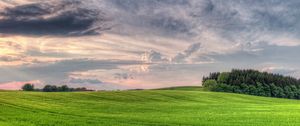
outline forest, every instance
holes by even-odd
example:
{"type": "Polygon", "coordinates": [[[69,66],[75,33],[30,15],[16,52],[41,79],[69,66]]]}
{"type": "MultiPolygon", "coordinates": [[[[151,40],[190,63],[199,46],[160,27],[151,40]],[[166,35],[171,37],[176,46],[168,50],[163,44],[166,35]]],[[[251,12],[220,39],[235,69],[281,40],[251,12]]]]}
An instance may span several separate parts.
{"type": "Polygon", "coordinates": [[[293,77],[277,74],[265,72],[261,72],[256,70],[250,70],[252,69],[244,70],[234,69],[230,72],[218,72],[210,73],[208,77],[203,77],[203,87],[207,90],[219,92],[227,92],[245,94],[260,96],[272,97],[283,98],[296,99],[300,99],[300,80],[293,77]]]}

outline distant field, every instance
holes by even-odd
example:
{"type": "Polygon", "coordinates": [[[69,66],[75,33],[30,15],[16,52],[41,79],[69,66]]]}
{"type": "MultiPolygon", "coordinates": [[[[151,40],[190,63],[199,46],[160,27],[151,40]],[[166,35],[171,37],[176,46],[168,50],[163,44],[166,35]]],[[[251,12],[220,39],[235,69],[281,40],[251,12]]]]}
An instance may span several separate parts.
{"type": "Polygon", "coordinates": [[[22,92],[8,92],[0,91],[0,126],[80,126],[144,126],[227,126],[281,126],[285,125],[292,126],[300,126],[300,101],[294,100],[261,97],[224,93],[205,92],[198,88],[195,92],[193,88],[186,88],[176,88],[161,90],[122,91],[110,92],[83,92],[61,93],[22,92]]]}

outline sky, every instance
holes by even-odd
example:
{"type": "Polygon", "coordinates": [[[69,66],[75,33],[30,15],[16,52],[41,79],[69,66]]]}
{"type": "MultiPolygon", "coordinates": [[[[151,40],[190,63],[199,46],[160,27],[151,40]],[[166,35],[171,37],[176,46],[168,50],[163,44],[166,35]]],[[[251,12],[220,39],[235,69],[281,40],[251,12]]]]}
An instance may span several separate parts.
{"type": "Polygon", "coordinates": [[[25,83],[33,83],[37,87],[42,87],[47,84],[66,85],[73,87],[85,87],[97,90],[138,89],[145,89],[178,86],[201,86],[202,77],[207,75],[211,72],[226,71],[233,69],[253,69],[281,74],[298,78],[300,77],[300,0],[294,0],[168,0],[42,0],[0,0],[0,89],[17,90],[25,83]]]}

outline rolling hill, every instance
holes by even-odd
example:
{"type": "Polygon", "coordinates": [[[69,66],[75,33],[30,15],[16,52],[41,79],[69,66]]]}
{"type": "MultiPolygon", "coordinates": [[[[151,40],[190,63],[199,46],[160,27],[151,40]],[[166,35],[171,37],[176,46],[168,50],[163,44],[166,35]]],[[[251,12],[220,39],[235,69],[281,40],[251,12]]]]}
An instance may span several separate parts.
{"type": "Polygon", "coordinates": [[[225,126],[270,126],[287,125],[291,126],[300,124],[300,101],[295,100],[261,97],[227,93],[207,92],[192,88],[184,87],[186,88],[175,88],[159,90],[123,91],[93,92],[70,92],[54,93],[32,92],[10,91],[0,91],[0,126],[57,126],[93,126],[139,126],[143,125],[148,126],[225,126]]]}

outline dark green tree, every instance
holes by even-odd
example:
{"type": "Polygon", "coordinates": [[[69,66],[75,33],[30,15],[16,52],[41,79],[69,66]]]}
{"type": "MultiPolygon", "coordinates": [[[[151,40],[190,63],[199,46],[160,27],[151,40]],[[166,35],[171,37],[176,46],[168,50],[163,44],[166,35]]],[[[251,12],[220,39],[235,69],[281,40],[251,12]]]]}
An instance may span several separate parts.
{"type": "Polygon", "coordinates": [[[285,94],[283,89],[281,87],[277,87],[278,92],[278,96],[277,97],[281,98],[285,98],[286,96],[286,94],[285,94]]]}
{"type": "Polygon", "coordinates": [[[28,84],[23,85],[22,90],[25,91],[34,91],[34,85],[32,84],[26,83],[28,84]]]}
{"type": "Polygon", "coordinates": [[[58,90],[57,86],[53,85],[45,85],[43,89],[44,92],[57,92],[58,90]]]}
{"type": "Polygon", "coordinates": [[[218,76],[217,81],[219,83],[227,83],[229,77],[229,73],[227,72],[223,72],[218,76]]]}
{"type": "Polygon", "coordinates": [[[284,94],[285,94],[287,98],[294,99],[295,97],[294,93],[291,88],[290,86],[285,86],[284,89],[284,94]]]}
{"type": "Polygon", "coordinates": [[[252,95],[258,95],[257,89],[254,85],[250,85],[249,88],[249,94],[252,95]]]}
{"type": "Polygon", "coordinates": [[[266,93],[262,84],[263,83],[257,82],[257,87],[256,88],[258,97],[259,96],[266,96],[266,93]]]}
{"type": "Polygon", "coordinates": [[[58,91],[62,92],[66,92],[70,91],[70,89],[67,85],[63,85],[60,87],[58,87],[58,91]]]}
{"type": "Polygon", "coordinates": [[[241,85],[241,91],[246,94],[250,94],[249,91],[249,86],[247,84],[243,83],[241,85]]]}

